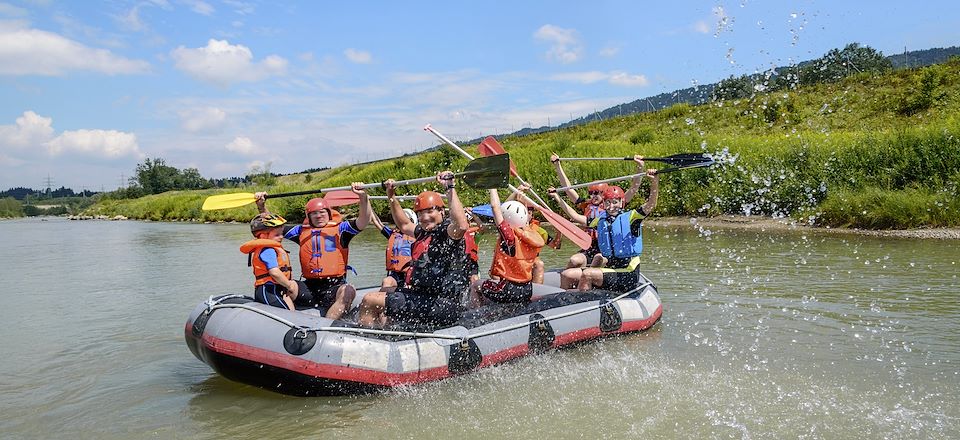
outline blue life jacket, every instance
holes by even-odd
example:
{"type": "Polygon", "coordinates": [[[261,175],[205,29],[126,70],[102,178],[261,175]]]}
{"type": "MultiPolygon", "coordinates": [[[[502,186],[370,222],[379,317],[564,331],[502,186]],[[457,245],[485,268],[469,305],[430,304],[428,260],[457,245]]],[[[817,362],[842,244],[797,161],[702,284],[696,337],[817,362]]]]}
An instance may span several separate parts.
{"type": "Polygon", "coordinates": [[[643,247],[642,240],[642,234],[635,236],[631,233],[631,211],[627,211],[622,213],[611,223],[607,221],[607,212],[602,212],[598,215],[597,228],[597,239],[599,250],[604,257],[626,258],[640,255],[643,247]]]}

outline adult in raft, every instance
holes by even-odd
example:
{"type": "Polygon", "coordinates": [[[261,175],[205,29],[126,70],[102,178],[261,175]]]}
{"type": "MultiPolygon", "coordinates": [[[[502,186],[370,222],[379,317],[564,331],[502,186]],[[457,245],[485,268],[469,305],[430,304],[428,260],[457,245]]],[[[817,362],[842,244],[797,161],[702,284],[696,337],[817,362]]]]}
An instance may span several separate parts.
{"type": "Polygon", "coordinates": [[[651,178],[649,195],[644,205],[636,209],[624,211],[625,197],[623,190],[617,186],[609,186],[603,193],[604,212],[591,222],[591,227],[596,229],[596,242],[601,255],[608,260],[605,267],[577,268],[568,268],[561,273],[561,287],[566,288],[578,287],[581,292],[597,288],[620,292],[626,292],[639,286],[639,256],[642,250],[642,222],[655,208],[657,203],[659,178],[654,169],[649,169],[646,174],[651,178]]]}
{"type": "Polygon", "coordinates": [[[407,218],[395,196],[392,179],[384,182],[394,222],[400,231],[415,238],[412,248],[412,260],[404,284],[392,292],[373,292],[365,295],[360,305],[358,321],[362,327],[382,327],[390,323],[411,324],[421,324],[433,327],[450,325],[458,320],[461,314],[460,300],[468,286],[468,276],[464,269],[466,256],[464,245],[464,233],[469,227],[463,207],[456,193],[454,175],[449,170],[437,174],[437,180],[445,189],[450,206],[448,219],[444,215],[445,204],[440,194],[432,191],[425,191],[418,195],[413,206],[420,224],[416,224],[407,218]]]}
{"type": "MultiPolygon", "coordinates": [[[[564,193],[577,209],[571,207],[557,198],[558,203],[570,219],[584,228],[590,230],[591,234],[595,233],[589,225],[604,211],[603,194],[608,187],[607,183],[596,183],[588,187],[588,198],[582,198],[575,189],[566,189],[564,193]]],[[[602,266],[604,263],[596,246],[591,246],[589,249],[576,253],[570,257],[566,268],[584,268],[589,264],[593,266],[602,266]]],[[[560,157],[554,152],[550,158],[554,166],[562,187],[567,187],[571,185],[570,181],[561,165],[560,157]]],[[[635,177],[632,182],[624,197],[624,204],[629,203],[638,192],[642,177],[635,177]]],[[[644,167],[641,155],[634,155],[634,161],[637,165],[637,173],[642,173],[644,167]]]]}
{"type": "Polygon", "coordinates": [[[533,282],[535,263],[545,243],[545,239],[536,227],[531,226],[529,212],[522,202],[514,200],[505,201],[501,206],[497,189],[489,189],[491,208],[499,233],[490,271],[490,279],[474,283],[471,289],[470,307],[477,307],[488,301],[499,303],[525,303],[530,301],[533,293],[533,282]]]}
{"type": "MultiPolygon", "coordinates": [[[[340,319],[351,306],[356,294],[355,288],[346,282],[346,272],[353,269],[348,265],[349,242],[370,223],[370,207],[368,197],[361,182],[353,182],[351,190],[359,196],[359,215],[355,220],[341,221],[339,213],[329,207],[322,198],[314,198],[308,201],[305,207],[306,219],[302,225],[285,225],[283,229],[283,237],[298,243],[300,247],[299,253],[302,275],[306,287],[310,290],[316,307],[330,319],[340,319]]],[[[255,193],[257,206],[261,214],[269,214],[265,206],[266,192],[255,193]]]]}

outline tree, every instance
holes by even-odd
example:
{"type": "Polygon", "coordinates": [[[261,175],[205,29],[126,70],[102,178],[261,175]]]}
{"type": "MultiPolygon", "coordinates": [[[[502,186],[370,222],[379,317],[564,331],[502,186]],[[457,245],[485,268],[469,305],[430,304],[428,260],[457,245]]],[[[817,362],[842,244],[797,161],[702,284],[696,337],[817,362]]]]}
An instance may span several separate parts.
{"type": "Polygon", "coordinates": [[[747,98],[753,95],[754,91],[754,82],[748,76],[744,75],[737,77],[732,76],[719,82],[713,91],[712,100],[731,100],[747,98]]]}
{"type": "Polygon", "coordinates": [[[842,49],[832,49],[822,57],[804,66],[801,72],[801,83],[806,85],[824,82],[832,82],[837,81],[847,76],[863,72],[882,73],[892,69],[892,62],[880,52],[868,46],[862,46],[855,42],[849,44],[842,49]]]}
{"type": "Polygon", "coordinates": [[[176,189],[180,172],[177,168],[166,165],[164,159],[160,158],[146,158],[143,163],[137,165],[135,172],[135,176],[131,178],[131,182],[142,189],[147,194],[156,194],[176,189]]]}

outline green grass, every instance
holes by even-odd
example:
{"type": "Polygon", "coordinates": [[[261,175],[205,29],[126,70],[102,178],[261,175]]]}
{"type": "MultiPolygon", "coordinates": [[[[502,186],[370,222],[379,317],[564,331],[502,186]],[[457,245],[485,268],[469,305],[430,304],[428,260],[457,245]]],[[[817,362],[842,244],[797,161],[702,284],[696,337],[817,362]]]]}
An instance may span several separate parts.
{"type": "MultiPolygon", "coordinates": [[[[683,171],[662,177],[658,215],[698,215],[743,214],[793,217],[811,224],[868,228],[900,228],[960,225],[960,132],[960,58],[945,64],[892,72],[883,76],[857,75],[840,82],[759,95],[752,98],[693,106],[681,104],[653,113],[631,115],[546,133],[501,139],[525,179],[541,190],[559,184],[548,159],[552,151],[564,156],[628,156],[636,153],[651,156],[704,151],[730,160],[713,168],[683,171]]],[[[311,174],[284,176],[266,190],[273,193],[345,185],[351,181],[378,182],[388,178],[403,179],[430,175],[441,169],[461,169],[466,161],[447,148],[436,151],[363,165],[346,166],[311,174]]],[[[208,221],[247,220],[255,214],[253,207],[223,211],[204,212],[199,209],[202,199],[216,191],[170,192],[134,200],[102,201],[87,212],[159,220],[187,219],[208,221]]],[[[568,175],[576,183],[635,172],[632,163],[580,162],[564,164],[568,175]]],[[[270,200],[270,208],[290,219],[302,219],[305,197],[270,200]]],[[[463,188],[461,195],[467,205],[485,203],[486,193],[463,188]]],[[[414,193],[425,187],[406,188],[405,192],[414,193]]],[[[464,147],[476,156],[475,145],[464,147]]]]}

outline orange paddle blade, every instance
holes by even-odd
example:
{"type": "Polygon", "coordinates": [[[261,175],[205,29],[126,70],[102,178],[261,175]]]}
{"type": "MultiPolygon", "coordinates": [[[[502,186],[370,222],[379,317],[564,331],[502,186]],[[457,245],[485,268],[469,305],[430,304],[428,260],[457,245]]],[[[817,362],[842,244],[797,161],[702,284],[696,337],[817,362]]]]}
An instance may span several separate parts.
{"type": "Polygon", "coordinates": [[[592,239],[590,234],[574,224],[559,214],[542,207],[539,211],[549,222],[559,232],[568,238],[582,249],[586,250],[592,245],[592,239]]]}
{"type": "MultiPolygon", "coordinates": [[[[479,144],[478,149],[479,153],[483,156],[490,156],[502,154],[506,154],[505,149],[498,143],[494,137],[488,136],[479,144]]],[[[513,176],[517,177],[517,171],[514,163],[511,159],[510,166],[510,171],[513,176]]]]}
{"type": "Polygon", "coordinates": [[[346,205],[354,204],[359,202],[359,196],[351,191],[340,190],[336,191],[332,191],[326,194],[323,198],[331,208],[346,205]]]}

